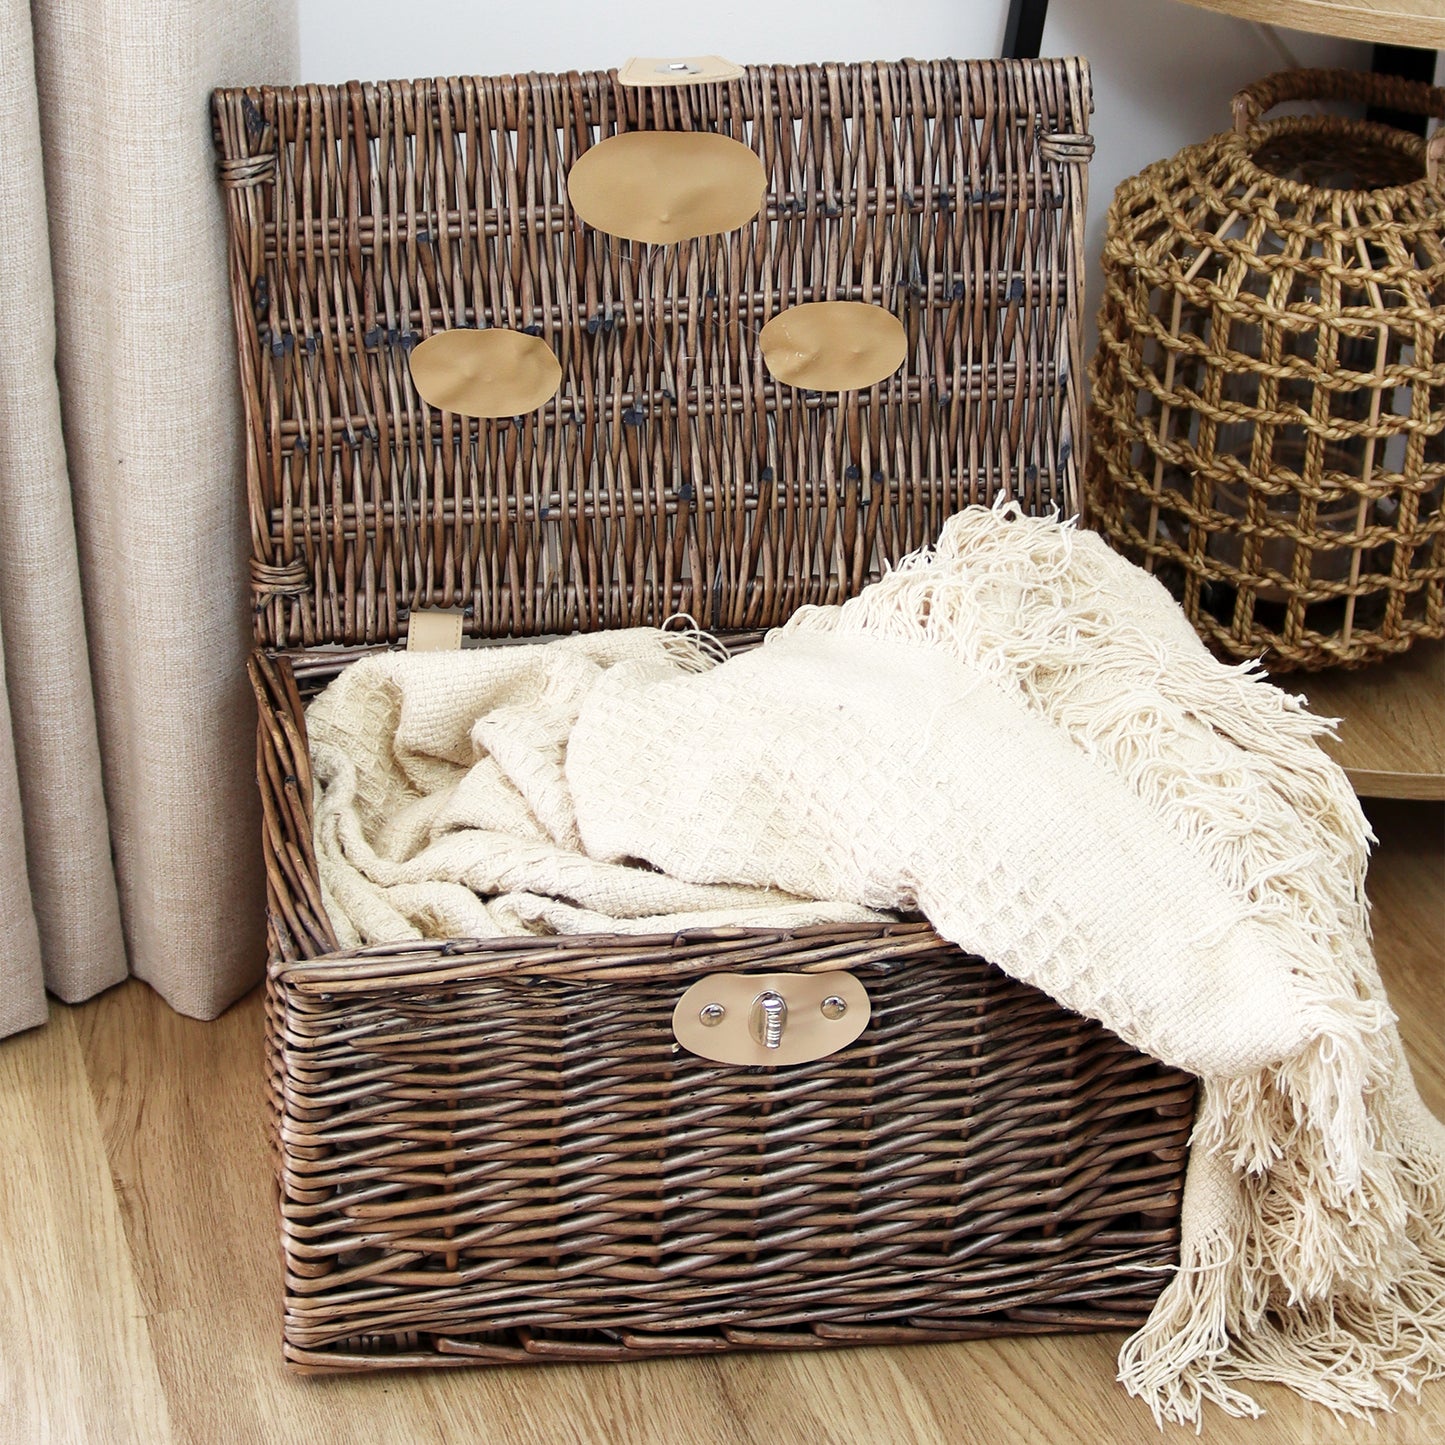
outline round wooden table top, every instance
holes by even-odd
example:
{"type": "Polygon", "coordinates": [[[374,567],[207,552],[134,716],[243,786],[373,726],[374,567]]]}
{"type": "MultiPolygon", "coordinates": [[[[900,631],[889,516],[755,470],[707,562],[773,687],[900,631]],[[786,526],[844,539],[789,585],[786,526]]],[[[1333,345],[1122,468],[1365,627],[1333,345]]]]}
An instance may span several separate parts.
{"type": "Polygon", "coordinates": [[[1445,0],[1185,0],[1185,3],[1250,20],[1327,35],[1428,49],[1445,47],[1445,0]]]}

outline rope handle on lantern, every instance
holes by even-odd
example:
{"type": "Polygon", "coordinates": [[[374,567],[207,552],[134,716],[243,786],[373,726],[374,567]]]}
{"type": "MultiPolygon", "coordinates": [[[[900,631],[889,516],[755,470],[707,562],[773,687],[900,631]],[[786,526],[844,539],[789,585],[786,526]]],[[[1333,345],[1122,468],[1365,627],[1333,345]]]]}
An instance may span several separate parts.
{"type": "MultiPolygon", "coordinates": [[[[1445,88],[1383,74],[1332,69],[1300,69],[1273,73],[1237,91],[1231,106],[1234,131],[1243,136],[1256,126],[1267,111],[1280,104],[1293,101],[1346,100],[1445,120],[1445,88]]],[[[1427,175],[1433,183],[1445,167],[1445,126],[1437,126],[1427,146],[1427,175]]]]}

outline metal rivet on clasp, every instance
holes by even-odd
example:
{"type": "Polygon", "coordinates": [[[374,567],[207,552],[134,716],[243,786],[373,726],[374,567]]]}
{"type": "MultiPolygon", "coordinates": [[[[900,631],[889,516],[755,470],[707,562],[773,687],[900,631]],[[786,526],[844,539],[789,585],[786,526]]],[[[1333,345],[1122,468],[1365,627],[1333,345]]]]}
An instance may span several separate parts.
{"type": "Polygon", "coordinates": [[[712,1028],[721,1023],[727,1011],[721,1004],[711,1003],[703,1007],[699,1012],[699,1020],[706,1027],[712,1028]]]}
{"type": "Polygon", "coordinates": [[[831,995],[822,1001],[820,1008],[823,1015],[830,1019],[839,1019],[847,1012],[847,1002],[838,995],[831,995]]]}

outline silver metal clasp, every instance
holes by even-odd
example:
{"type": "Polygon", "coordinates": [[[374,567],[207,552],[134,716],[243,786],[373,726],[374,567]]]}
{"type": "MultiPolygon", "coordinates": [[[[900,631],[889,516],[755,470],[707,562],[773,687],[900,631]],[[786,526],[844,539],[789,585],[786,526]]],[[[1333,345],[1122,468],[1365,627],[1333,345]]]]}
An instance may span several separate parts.
{"type": "Polygon", "coordinates": [[[825,1057],[854,1042],[868,1025],[872,1007],[862,983],[849,973],[839,971],[813,974],[767,974],[717,973],[696,981],[680,998],[673,1012],[673,1033],[679,1044],[694,1054],[719,1062],[749,1065],[790,1065],[825,1057]]]}
{"type": "Polygon", "coordinates": [[[775,1050],[780,1046],[786,1025],[788,1009],[785,999],[777,992],[769,990],[758,995],[753,1004],[750,1017],[750,1028],[753,1038],[769,1050],[775,1050]]]}

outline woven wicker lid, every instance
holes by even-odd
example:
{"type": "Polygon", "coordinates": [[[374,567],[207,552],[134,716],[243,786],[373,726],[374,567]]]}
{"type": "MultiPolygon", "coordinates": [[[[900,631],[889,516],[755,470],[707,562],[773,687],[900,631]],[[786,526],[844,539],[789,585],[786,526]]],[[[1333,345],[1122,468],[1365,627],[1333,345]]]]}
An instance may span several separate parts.
{"type": "Polygon", "coordinates": [[[717,629],[772,626],[803,604],[852,595],[886,562],[933,538],[947,514],[1006,489],[1032,509],[1073,508],[1081,424],[1080,267],[1091,92],[1083,62],[938,62],[750,69],[728,84],[628,89],[610,72],[216,92],[213,117],[229,216],[231,274],[246,417],[256,633],[263,644],[294,647],[396,640],[412,608],[463,609],[471,635],[525,635],[657,622],[680,610],[717,629]],[[568,203],[571,165],[609,135],[648,129],[706,131],[735,138],[760,156],[768,188],[759,218],[731,231],[664,246],[621,240],[586,227],[568,203]],[[413,384],[407,359],[421,341],[449,328],[506,327],[549,344],[563,371],[557,394],[525,416],[481,421],[427,407],[413,384]],[[792,306],[835,299],[877,305],[900,320],[909,339],[904,365],[871,389],[840,394],[800,391],[769,374],[757,343],[763,325],[792,306]]]}

